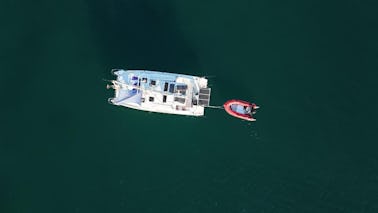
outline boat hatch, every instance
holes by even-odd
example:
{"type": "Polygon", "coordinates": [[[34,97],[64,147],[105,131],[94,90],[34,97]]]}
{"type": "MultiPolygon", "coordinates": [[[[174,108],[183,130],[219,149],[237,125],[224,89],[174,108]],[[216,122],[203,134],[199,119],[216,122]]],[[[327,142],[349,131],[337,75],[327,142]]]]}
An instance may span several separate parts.
{"type": "Polygon", "coordinates": [[[211,88],[201,88],[199,92],[199,95],[198,104],[204,106],[209,106],[210,100],[211,88]]]}

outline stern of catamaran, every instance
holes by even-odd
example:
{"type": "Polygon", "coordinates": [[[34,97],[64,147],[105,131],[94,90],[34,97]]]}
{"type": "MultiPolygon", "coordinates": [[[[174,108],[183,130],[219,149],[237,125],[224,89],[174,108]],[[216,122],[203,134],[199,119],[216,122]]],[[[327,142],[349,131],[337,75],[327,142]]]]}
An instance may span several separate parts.
{"type": "Polygon", "coordinates": [[[202,88],[199,90],[198,99],[198,105],[205,106],[203,107],[208,107],[210,104],[210,98],[211,92],[211,88],[202,88]]]}

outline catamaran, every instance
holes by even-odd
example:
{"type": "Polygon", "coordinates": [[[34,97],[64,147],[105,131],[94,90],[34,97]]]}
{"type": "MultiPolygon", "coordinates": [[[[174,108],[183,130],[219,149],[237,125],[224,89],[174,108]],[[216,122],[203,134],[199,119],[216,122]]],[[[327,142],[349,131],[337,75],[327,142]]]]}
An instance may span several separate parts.
{"type": "Polygon", "coordinates": [[[211,88],[208,88],[208,78],[189,75],[163,72],[158,71],[114,69],[110,72],[116,76],[116,80],[110,80],[111,84],[106,86],[108,89],[112,88],[115,92],[113,98],[109,98],[108,102],[114,105],[122,106],[134,109],[153,112],[173,114],[193,116],[203,116],[205,112],[205,108],[209,106],[210,100],[211,88]]]}

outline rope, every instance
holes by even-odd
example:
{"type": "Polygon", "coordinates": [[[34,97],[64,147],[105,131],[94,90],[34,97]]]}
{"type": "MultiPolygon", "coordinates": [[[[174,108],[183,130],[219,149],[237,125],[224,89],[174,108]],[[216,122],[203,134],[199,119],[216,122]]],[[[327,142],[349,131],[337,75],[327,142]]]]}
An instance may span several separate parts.
{"type": "Polygon", "coordinates": [[[209,106],[211,105],[205,107],[211,108],[218,109],[223,109],[223,106],[209,106]]]}

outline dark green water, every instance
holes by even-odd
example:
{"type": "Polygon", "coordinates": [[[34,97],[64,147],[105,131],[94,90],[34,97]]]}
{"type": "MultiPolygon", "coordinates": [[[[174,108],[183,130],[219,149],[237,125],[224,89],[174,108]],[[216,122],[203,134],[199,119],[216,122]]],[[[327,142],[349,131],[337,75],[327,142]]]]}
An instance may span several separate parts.
{"type": "Polygon", "coordinates": [[[0,5],[0,85],[1,89],[0,180],[0,212],[137,212],[187,213],[210,212],[333,212],[378,212],[377,98],[378,60],[378,3],[368,2],[291,1],[284,3],[280,1],[167,1],[138,0],[82,1],[31,1],[1,0],[0,5]],[[110,68],[149,69],[196,75],[209,75],[212,88],[212,105],[219,105],[232,98],[254,101],[261,106],[255,123],[247,123],[236,119],[219,110],[207,109],[205,118],[196,118],[148,113],[109,105],[106,100],[112,95],[101,78],[111,78],[110,68]]]}

